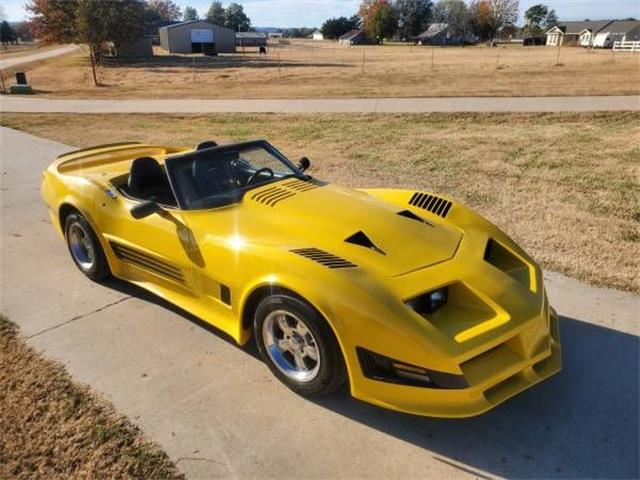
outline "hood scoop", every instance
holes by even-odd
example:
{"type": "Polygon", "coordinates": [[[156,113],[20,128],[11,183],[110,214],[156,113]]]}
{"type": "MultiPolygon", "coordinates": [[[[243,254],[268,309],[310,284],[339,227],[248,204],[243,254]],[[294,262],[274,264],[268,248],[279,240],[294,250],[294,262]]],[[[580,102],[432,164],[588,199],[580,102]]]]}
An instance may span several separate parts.
{"type": "Polygon", "coordinates": [[[449,212],[452,206],[452,202],[431,194],[417,192],[414,193],[409,202],[410,205],[417,207],[430,212],[443,218],[445,218],[449,212]]]}
{"type": "Polygon", "coordinates": [[[398,212],[398,215],[413,220],[417,221],[425,225],[433,227],[433,224],[420,217],[412,212],[408,210],[403,210],[405,211],[398,212]]]}
{"type": "Polygon", "coordinates": [[[359,231],[344,240],[345,242],[360,246],[366,248],[370,249],[382,255],[386,255],[386,253],[374,244],[372,240],[362,231],[359,231]]]}

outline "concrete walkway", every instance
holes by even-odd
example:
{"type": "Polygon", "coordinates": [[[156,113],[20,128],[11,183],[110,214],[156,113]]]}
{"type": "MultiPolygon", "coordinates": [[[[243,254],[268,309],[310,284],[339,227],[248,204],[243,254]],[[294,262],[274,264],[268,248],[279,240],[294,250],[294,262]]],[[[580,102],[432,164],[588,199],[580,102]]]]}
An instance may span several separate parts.
{"type": "Polygon", "coordinates": [[[64,363],[71,375],[89,384],[155,439],[190,478],[232,477],[237,478],[444,478],[531,477],[540,478],[638,478],[638,401],[639,297],[629,293],[586,286],[559,274],[546,273],[551,300],[562,315],[564,370],[557,376],[520,395],[482,417],[465,420],[441,420],[418,418],[386,411],[355,401],[343,392],[317,402],[306,401],[282,386],[256,357],[255,347],[240,349],[192,317],[139,290],[117,281],[103,286],[88,281],[74,267],[62,240],[55,234],[39,195],[41,171],[57,154],[73,148],[8,129],[1,129],[1,293],[0,311],[19,324],[29,343],[49,356],[64,363]]]}
{"type": "Polygon", "coordinates": [[[469,97],[443,98],[315,99],[133,99],[111,100],[79,99],[56,99],[20,96],[1,96],[0,101],[0,112],[45,113],[193,113],[197,114],[214,113],[415,113],[438,112],[566,112],[571,111],[582,112],[640,110],[640,96],[539,97],[469,97]]]}
{"type": "Polygon", "coordinates": [[[80,48],[78,45],[67,45],[59,48],[44,51],[21,56],[13,57],[1,60],[0,61],[0,69],[6,69],[17,66],[65,54],[70,53],[80,48]]]}

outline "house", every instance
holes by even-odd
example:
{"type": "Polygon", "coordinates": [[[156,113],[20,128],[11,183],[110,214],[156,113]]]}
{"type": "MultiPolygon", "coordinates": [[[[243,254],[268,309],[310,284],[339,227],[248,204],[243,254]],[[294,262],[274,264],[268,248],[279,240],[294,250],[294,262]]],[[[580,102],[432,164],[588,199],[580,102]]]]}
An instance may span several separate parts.
{"type": "Polygon", "coordinates": [[[596,48],[612,48],[614,43],[619,41],[623,42],[640,41],[640,21],[630,20],[626,20],[624,21],[613,21],[596,33],[593,38],[591,45],[596,48]]]}
{"type": "Polygon", "coordinates": [[[552,46],[573,45],[590,46],[596,34],[612,22],[611,20],[601,20],[599,21],[576,21],[560,22],[546,32],[546,46],[552,46]]]}
{"type": "Polygon", "coordinates": [[[355,29],[348,32],[341,36],[338,40],[341,45],[359,45],[368,44],[372,43],[368,37],[365,31],[361,29],[355,29]]]}
{"type": "Polygon", "coordinates": [[[159,30],[160,44],[163,49],[171,53],[187,54],[192,53],[204,53],[210,55],[216,55],[219,53],[234,53],[236,46],[236,33],[234,30],[212,24],[203,20],[192,20],[162,27],[159,30]]]}
{"type": "Polygon", "coordinates": [[[475,43],[476,39],[472,34],[461,35],[452,33],[449,29],[449,25],[445,23],[432,23],[426,31],[414,38],[415,42],[421,45],[459,45],[465,43],[475,43]]]}
{"type": "Polygon", "coordinates": [[[315,41],[322,41],[324,40],[324,36],[322,32],[319,30],[315,30],[312,35],[312,39],[315,41]]]}
{"type": "Polygon", "coordinates": [[[280,39],[284,37],[284,32],[280,31],[275,31],[277,32],[268,32],[268,37],[271,38],[276,38],[280,39]]]}
{"type": "Polygon", "coordinates": [[[267,33],[253,32],[236,32],[236,47],[262,47],[267,46],[268,35],[267,33]]]}

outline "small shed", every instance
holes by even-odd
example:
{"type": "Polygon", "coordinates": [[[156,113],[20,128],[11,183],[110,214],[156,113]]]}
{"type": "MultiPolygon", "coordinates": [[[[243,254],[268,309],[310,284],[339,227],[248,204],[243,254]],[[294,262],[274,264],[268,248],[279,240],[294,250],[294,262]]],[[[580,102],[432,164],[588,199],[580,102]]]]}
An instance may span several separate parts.
{"type": "Polygon", "coordinates": [[[236,47],[256,47],[267,46],[268,35],[267,33],[253,32],[236,32],[236,47]]]}
{"type": "Polygon", "coordinates": [[[215,55],[219,53],[234,53],[236,45],[236,34],[234,30],[212,24],[203,20],[194,20],[161,27],[159,31],[161,47],[170,53],[186,54],[193,53],[202,53],[215,55]]]}
{"type": "Polygon", "coordinates": [[[312,39],[315,41],[322,41],[324,40],[324,36],[322,32],[319,30],[315,30],[312,35],[312,39]]]}
{"type": "Polygon", "coordinates": [[[369,44],[371,43],[365,31],[361,29],[355,29],[346,33],[339,38],[339,43],[342,45],[358,45],[369,44]]]}

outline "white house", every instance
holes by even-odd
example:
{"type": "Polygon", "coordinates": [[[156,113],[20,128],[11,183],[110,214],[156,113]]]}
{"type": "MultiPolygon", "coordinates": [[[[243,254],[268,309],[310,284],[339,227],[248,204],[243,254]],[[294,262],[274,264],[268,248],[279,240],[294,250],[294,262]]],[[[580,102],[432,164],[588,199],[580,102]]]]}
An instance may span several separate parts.
{"type": "Polygon", "coordinates": [[[590,46],[593,40],[595,34],[611,23],[611,20],[604,20],[600,21],[577,21],[561,22],[546,32],[546,45],[550,46],[573,45],[590,46]]]}
{"type": "Polygon", "coordinates": [[[595,34],[592,44],[593,47],[598,48],[609,48],[613,47],[614,42],[622,41],[623,42],[640,41],[640,21],[629,21],[614,21],[610,23],[595,34]]]}
{"type": "Polygon", "coordinates": [[[317,30],[313,32],[312,39],[315,41],[323,41],[324,39],[323,33],[319,30],[317,30]]]}

